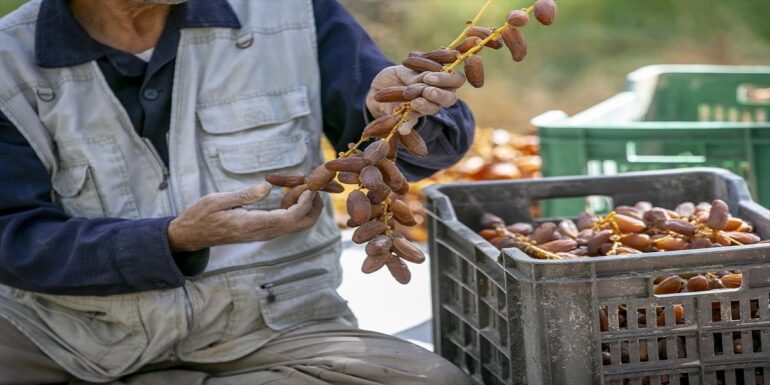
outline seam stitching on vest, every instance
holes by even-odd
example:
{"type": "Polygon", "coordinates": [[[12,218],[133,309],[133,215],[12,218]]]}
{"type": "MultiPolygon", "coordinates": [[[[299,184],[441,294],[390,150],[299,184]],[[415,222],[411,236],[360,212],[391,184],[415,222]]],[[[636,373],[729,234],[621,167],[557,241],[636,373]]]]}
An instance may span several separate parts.
{"type": "MultiPolygon", "coordinates": [[[[215,101],[201,103],[196,106],[196,108],[201,109],[209,107],[218,106],[229,104],[234,102],[246,100],[259,97],[279,96],[288,94],[294,92],[306,90],[306,86],[292,86],[275,90],[259,92],[252,92],[233,97],[222,99],[215,101]]],[[[306,91],[303,95],[304,104],[307,104],[306,91]]]]}
{"type": "Polygon", "coordinates": [[[73,82],[86,82],[92,80],[93,77],[86,74],[69,74],[60,77],[55,82],[51,83],[43,81],[33,81],[18,83],[13,87],[1,93],[0,94],[0,99],[7,101],[11,99],[24,91],[30,90],[34,90],[39,87],[51,87],[52,90],[59,90],[63,84],[73,82]]]}

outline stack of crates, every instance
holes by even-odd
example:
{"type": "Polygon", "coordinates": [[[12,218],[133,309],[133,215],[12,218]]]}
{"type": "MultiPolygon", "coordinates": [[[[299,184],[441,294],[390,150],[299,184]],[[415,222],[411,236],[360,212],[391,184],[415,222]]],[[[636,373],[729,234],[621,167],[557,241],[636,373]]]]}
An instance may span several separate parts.
{"type": "Polygon", "coordinates": [[[465,370],[477,385],[706,385],[770,385],[770,244],[560,260],[537,260],[514,248],[499,251],[477,234],[482,214],[490,211],[509,223],[542,221],[531,216],[532,203],[541,199],[588,196],[602,194],[610,197],[615,205],[630,205],[646,200],[656,206],[672,208],[685,201],[701,202],[722,199],[731,207],[731,214],[751,222],[762,239],[770,239],[770,211],[751,201],[747,186],[740,177],[721,169],[698,168],[621,174],[612,176],[546,178],[531,180],[434,185],[424,189],[432,215],[429,221],[429,245],[432,280],[434,345],[437,352],[465,370]],[[660,296],[653,294],[653,281],[659,276],[726,271],[740,270],[744,277],[741,288],[660,296]],[[643,324],[630,315],[627,322],[621,322],[618,308],[622,306],[629,315],[664,313],[665,323],[659,324],[652,315],[643,324]],[[600,330],[599,309],[608,313],[608,330],[600,330]],[[675,304],[684,308],[684,318],[677,322],[674,312],[675,304]]]}
{"type": "MultiPolygon", "coordinates": [[[[745,178],[755,199],[765,206],[770,206],[770,67],[683,65],[648,66],[629,74],[625,91],[592,108],[571,117],[560,111],[548,112],[533,119],[531,123],[539,129],[544,176],[587,175],[610,175],[622,172],[667,169],[685,167],[718,167],[728,169],[745,178]]],[[[585,200],[573,199],[547,202],[542,207],[544,214],[552,216],[578,212],[586,207],[585,200]]]]}

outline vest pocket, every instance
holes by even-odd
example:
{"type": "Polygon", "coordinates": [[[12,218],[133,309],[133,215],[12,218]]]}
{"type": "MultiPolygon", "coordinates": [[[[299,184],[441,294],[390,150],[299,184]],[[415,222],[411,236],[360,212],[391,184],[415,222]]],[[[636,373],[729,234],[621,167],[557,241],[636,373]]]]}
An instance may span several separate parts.
{"type": "Polygon", "coordinates": [[[64,210],[66,214],[72,217],[81,217],[94,218],[105,217],[105,209],[101,198],[96,187],[91,169],[87,162],[78,163],[60,166],[52,181],[52,185],[58,202],[64,210]]]}
{"type": "Polygon", "coordinates": [[[312,321],[337,318],[342,316],[351,317],[352,315],[345,300],[338,294],[334,286],[334,280],[329,272],[319,271],[315,269],[259,285],[262,313],[265,322],[272,330],[283,330],[312,321]]]}
{"type": "Polygon", "coordinates": [[[24,292],[19,299],[36,313],[47,328],[46,332],[65,350],[82,357],[93,365],[99,367],[99,371],[109,375],[117,375],[121,373],[137,359],[147,346],[148,342],[147,334],[139,319],[136,303],[117,301],[106,301],[93,297],[77,297],[48,295],[24,292]]]}
{"type": "MultiPolygon", "coordinates": [[[[310,110],[305,86],[262,93],[253,93],[235,96],[215,103],[200,104],[196,113],[200,127],[201,147],[214,189],[220,192],[228,192],[238,190],[263,181],[267,174],[277,172],[304,172],[309,166],[308,158],[307,127],[310,110]]],[[[283,192],[276,188],[271,193],[269,197],[263,201],[247,207],[254,209],[272,209],[278,207],[283,192]]]]}
{"type": "MultiPolygon", "coordinates": [[[[263,181],[267,174],[277,172],[299,171],[307,154],[307,147],[304,142],[304,137],[301,132],[287,137],[278,139],[255,140],[248,143],[227,145],[213,145],[204,149],[204,152],[214,185],[218,191],[223,192],[235,191],[263,181]]],[[[283,193],[280,188],[274,188],[266,199],[247,207],[254,209],[272,209],[278,207],[283,193]]]]}

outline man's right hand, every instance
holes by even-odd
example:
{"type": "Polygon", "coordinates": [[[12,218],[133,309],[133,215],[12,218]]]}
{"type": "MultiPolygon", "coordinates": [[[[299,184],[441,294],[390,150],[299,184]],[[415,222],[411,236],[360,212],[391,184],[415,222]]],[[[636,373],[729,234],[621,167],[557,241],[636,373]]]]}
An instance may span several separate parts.
{"type": "Polygon", "coordinates": [[[269,211],[259,210],[248,210],[242,207],[261,201],[269,195],[271,188],[269,183],[261,183],[236,192],[214,193],[205,196],[170,222],[168,229],[169,244],[172,252],[193,251],[217,245],[269,240],[279,236],[296,232],[309,228],[315,224],[323,210],[323,202],[317,193],[308,191],[303,193],[296,204],[287,209],[278,209],[269,211]]]}

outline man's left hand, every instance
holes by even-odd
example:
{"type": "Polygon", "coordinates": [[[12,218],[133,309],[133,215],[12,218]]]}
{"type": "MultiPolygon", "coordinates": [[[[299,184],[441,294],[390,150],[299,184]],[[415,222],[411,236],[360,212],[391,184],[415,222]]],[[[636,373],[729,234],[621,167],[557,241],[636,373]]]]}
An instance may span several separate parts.
{"type": "Polygon", "coordinates": [[[421,96],[410,101],[412,109],[408,118],[402,125],[399,130],[402,134],[407,134],[416,123],[421,116],[436,114],[442,107],[449,107],[457,101],[456,90],[464,84],[466,78],[462,73],[428,72],[419,73],[401,65],[384,68],[373,80],[366,101],[366,106],[371,114],[376,118],[393,112],[400,102],[391,102],[387,103],[377,102],[374,98],[374,94],[381,89],[394,86],[407,86],[418,83],[423,83],[427,86],[423,91],[421,96]]]}

